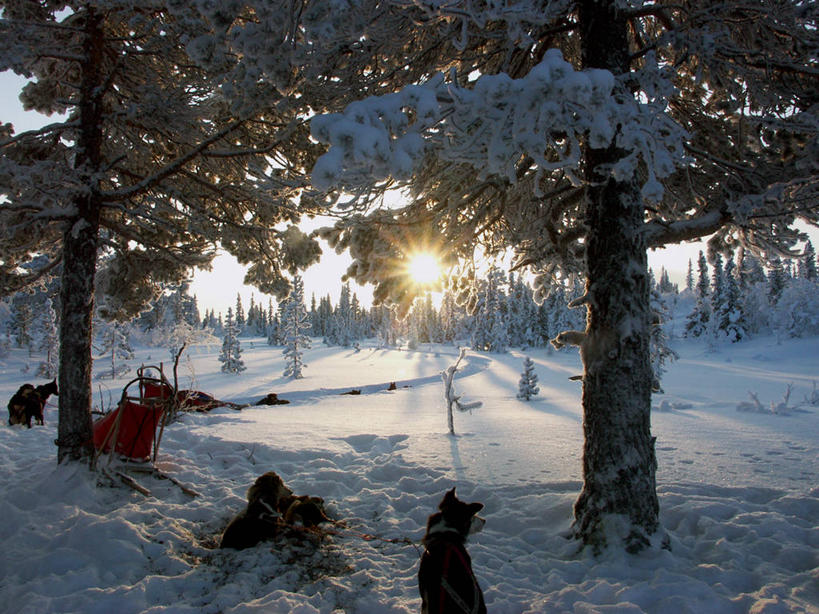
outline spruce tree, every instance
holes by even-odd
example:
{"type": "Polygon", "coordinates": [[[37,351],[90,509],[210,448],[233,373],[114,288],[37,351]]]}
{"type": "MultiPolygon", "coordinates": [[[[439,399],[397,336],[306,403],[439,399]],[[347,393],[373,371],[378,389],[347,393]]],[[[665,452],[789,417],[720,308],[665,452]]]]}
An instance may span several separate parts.
{"type": "Polygon", "coordinates": [[[686,276],[686,290],[692,294],[694,290],[694,277],[693,272],[692,261],[689,257],[688,266],[686,276]]]}
{"type": "Polygon", "coordinates": [[[37,374],[42,377],[50,379],[55,378],[58,374],[58,343],[57,318],[51,299],[46,298],[41,315],[41,330],[42,334],[38,348],[40,351],[45,353],[45,357],[38,367],[37,374]]]}
{"type": "Polygon", "coordinates": [[[224,337],[221,352],[218,359],[222,363],[221,372],[237,374],[245,370],[246,368],[241,358],[242,351],[239,339],[239,331],[234,321],[233,316],[232,308],[228,307],[227,315],[224,325],[224,337]]]}
{"type": "Polygon", "coordinates": [[[110,356],[110,369],[106,374],[112,379],[128,372],[131,368],[126,364],[118,361],[134,359],[134,350],[129,341],[128,328],[127,324],[115,320],[113,321],[103,321],[97,324],[100,330],[100,349],[102,354],[110,356]]]}
{"type": "Polygon", "coordinates": [[[517,396],[518,399],[528,401],[534,396],[539,395],[538,378],[536,373],[534,364],[530,357],[526,356],[524,360],[524,368],[519,381],[519,390],[517,396]]]}
{"type": "Polygon", "coordinates": [[[9,324],[9,330],[17,348],[23,348],[28,349],[31,353],[33,341],[34,315],[34,310],[32,306],[32,295],[23,292],[17,294],[12,298],[11,305],[11,316],[9,324]]]}
{"type": "Polygon", "coordinates": [[[282,321],[285,339],[285,348],[283,353],[286,365],[283,376],[298,379],[303,377],[302,370],[307,366],[303,361],[303,350],[311,348],[311,342],[306,333],[310,326],[309,318],[304,304],[303,283],[300,276],[296,275],[293,279],[291,292],[285,302],[285,309],[282,321]]]}
{"type": "Polygon", "coordinates": [[[670,347],[668,336],[665,330],[665,324],[669,317],[668,309],[664,297],[655,286],[651,292],[651,299],[652,321],[650,332],[650,357],[653,379],[652,392],[662,392],[662,376],[667,370],[666,365],[680,356],[670,347]]]}
{"type": "Polygon", "coordinates": [[[803,254],[799,260],[799,277],[811,281],[816,281],[818,277],[817,274],[817,255],[811,241],[807,241],[804,250],[803,254]]]}
{"type": "Polygon", "coordinates": [[[709,329],[709,324],[711,319],[709,295],[709,290],[710,286],[708,278],[708,268],[706,258],[701,250],[698,257],[698,281],[695,289],[696,299],[696,303],[694,308],[687,318],[685,335],[688,337],[699,337],[705,335],[709,329]]]}
{"type": "Polygon", "coordinates": [[[725,294],[723,262],[722,257],[720,253],[716,253],[713,258],[712,269],[710,304],[710,311],[711,315],[710,322],[710,332],[712,337],[716,338],[720,329],[720,318],[724,308],[726,300],[725,294]]]}
{"type": "Polygon", "coordinates": [[[733,342],[738,342],[747,336],[741,301],[740,291],[736,273],[736,268],[732,253],[729,253],[723,272],[721,286],[723,297],[718,309],[713,310],[719,336],[733,342]]]}
{"type": "Polygon", "coordinates": [[[767,278],[768,280],[768,298],[769,302],[773,307],[777,303],[786,285],[788,277],[781,259],[778,255],[773,255],[768,261],[769,269],[767,278]]]}

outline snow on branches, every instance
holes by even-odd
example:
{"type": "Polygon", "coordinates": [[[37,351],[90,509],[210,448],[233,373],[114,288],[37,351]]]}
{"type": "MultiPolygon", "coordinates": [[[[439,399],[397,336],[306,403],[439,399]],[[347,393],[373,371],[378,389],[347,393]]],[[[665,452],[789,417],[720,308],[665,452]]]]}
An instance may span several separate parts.
{"type": "Polygon", "coordinates": [[[353,188],[390,177],[407,180],[414,172],[426,153],[433,151],[450,162],[467,163],[480,170],[480,177],[499,176],[515,184],[521,157],[528,157],[541,174],[560,170],[579,185],[575,172],[580,166],[582,141],[597,149],[615,144],[626,153],[618,162],[605,170],[620,181],[633,175],[642,161],[647,177],[643,185],[643,197],[654,202],[661,199],[664,191],[658,180],[669,176],[684,159],[683,146],[687,133],[664,113],[664,98],[641,103],[618,87],[613,73],[602,69],[575,70],[556,48],[548,50],[541,61],[519,80],[504,73],[480,76],[468,87],[460,86],[453,70],[448,79],[438,72],[424,84],[408,86],[395,93],[367,98],[349,104],[343,113],[319,115],[311,121],[312,137],[331,146],[329,151],[319,158],[313,169],[313,184],[320,189],[344,186],[353,188]]]}

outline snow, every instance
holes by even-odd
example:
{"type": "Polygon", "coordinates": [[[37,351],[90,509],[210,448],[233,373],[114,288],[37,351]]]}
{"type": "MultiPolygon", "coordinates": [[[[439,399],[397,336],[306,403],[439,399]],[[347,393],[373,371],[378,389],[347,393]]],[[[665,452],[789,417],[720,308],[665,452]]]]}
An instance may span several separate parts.
{"type": "MultiPolygon", "coordinates": [[[[657,438],[658,488],[663,529],[669,533],[671,550],[655,549],[636,555],[610,551],[596,558],[566,537],[581,484],[582,429],[579,384],[567,378],[581,372],[577,351],[526,350],[534,362],[542,393],[527,403],[515,399],[523,353],[468,353],[455,378],[459,392],[484,402],[479,411],[455,414],[455,438],[448,435],[440,372],[456,361],[457,348],[424,344],[416,351],[362,347],[361,351],[320,346],[305,351],[304,379],[284,379],[282,352],[258,339],[242,339],[246,371],[239,375],[220,373],[217,344],[193,346],[180,365],[181,384],[236,403],[252,402],[273,391],[291,404],[185,415],[165,430],[159,456],[159,468],[202,494],[192,499],[171,482],[135,476],[154,493],[150,498],[124,487],[97,486],[97,477],[83,469],[56,465],[56,409],[52,398],[44,427],[0,427],[0,540],[0,612],[159,612],[406,613],[420,610],[416,579],[420,552],[404,538],[417,542],[445,490],[456,484],[461,499],[483,501],[487,525],[468,547],[491,613],[588,612],[819,612],[819,409],[807,405],[790,416],[738,413],[735,406],[754,391],[763,403],[780,400],[788,384],[793,383],[792,406],[808,396],[819,373],[819,345],[814,338],[782,342],[766,337],[709,351],[701,340],[676,341],[673,347],[681,356],[663,377],[664,395],[656,395],[652,429],[657,438]],[[332,515],[346,523],[318,547],[282,541],[242,551],[215,550],[222,529],[243,506],[245,490],[259,474],[276,470],[296,493],[323,496],[332,515]],[[363,534],[399,541],[364,540],[363,534]]],[[[24,350],[13,350],[0,361],[0,392],[8,399],[29,377],[20,370],[30,359],[24,350]]],[[[124,380],[95,380],[106,406],[118,395],[124,380]]],[[[162,357],[166,350],[139,348],[133,366],[162,357]]]]}

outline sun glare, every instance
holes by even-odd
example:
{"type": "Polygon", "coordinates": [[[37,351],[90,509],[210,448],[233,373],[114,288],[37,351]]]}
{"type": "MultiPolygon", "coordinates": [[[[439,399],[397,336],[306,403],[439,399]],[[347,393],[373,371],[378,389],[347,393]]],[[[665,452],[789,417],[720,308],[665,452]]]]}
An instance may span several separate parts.
{"type": "Polygon", "coordinates": [[[429,253],[418,253],[409,258],[408,270],[414,282],[420,284],[430,284],[438,280],[441,274],[439,265],[435,256],[429,253]]]}

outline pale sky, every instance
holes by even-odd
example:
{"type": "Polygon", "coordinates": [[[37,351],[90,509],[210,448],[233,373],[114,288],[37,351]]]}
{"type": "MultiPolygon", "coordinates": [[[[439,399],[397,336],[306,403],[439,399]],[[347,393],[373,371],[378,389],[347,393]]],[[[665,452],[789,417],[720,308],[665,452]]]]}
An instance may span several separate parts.
{"type": "MultiPolygon", "coordinates": [[[[200,312],[211,309],[225,314],[228,306],[235,306],[237,294],[242,295],[242,303],[246,310],[252,295],[266,307],[269,298],[256,289],[243,284],[244,270],[231,256],[225,254],[216,257],[211,271],[198,271],[193,274],[192,293],[196,295],[200,312]]],[[[304,272],[305,294],[308,305],[312,294],[319,298],[329,293],[334,303],[338,300],[342,284],[340,280],[351,260],[347,254],[338,255],[332,250],[326,249],[321,261],[304,272]]],[[[25,81],[10,72],[0,72],[0,90],[3,94],[0,104],[0,123],[12,122],[17,132],[41,127],[51,121],[48,117],[32,112],[23,111],[18,99],[19,91],[25,81]]],[[[662,267],[666,268],[672,281],[683,287],[689,258],[695,262],[699,250],[705,250],[703,242],[692,242],[649,252],[649,264],[658,276],[662,267]]],[[[370,305],[372,298],[372,285],[363,287],[353,283],[352,288],[363,305],[370,305]]],[[[819,231],[811,228],[810,233],[815,246],[819,248],[819,231]]]]}

